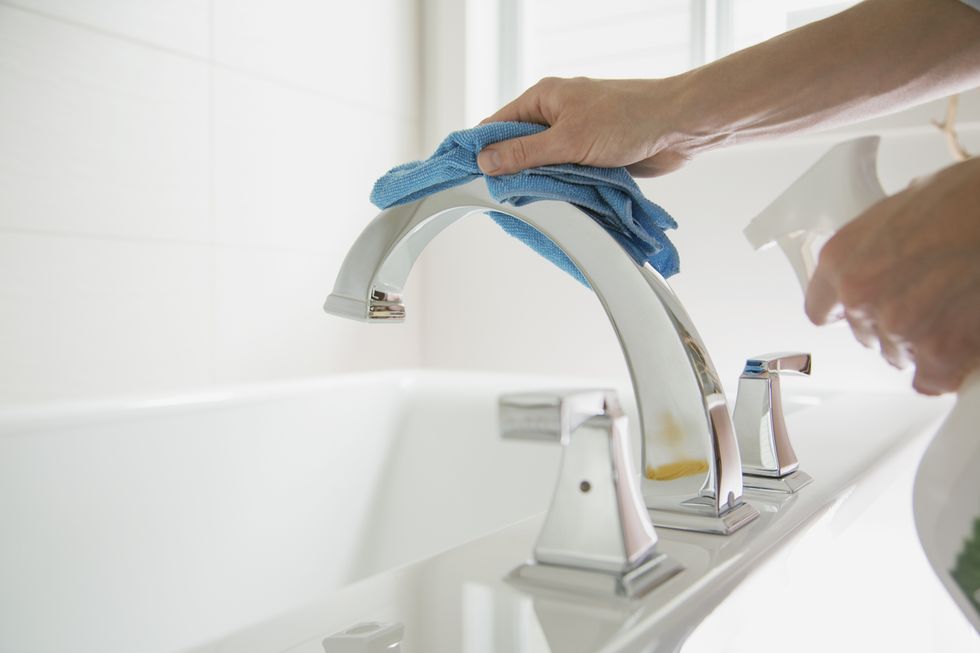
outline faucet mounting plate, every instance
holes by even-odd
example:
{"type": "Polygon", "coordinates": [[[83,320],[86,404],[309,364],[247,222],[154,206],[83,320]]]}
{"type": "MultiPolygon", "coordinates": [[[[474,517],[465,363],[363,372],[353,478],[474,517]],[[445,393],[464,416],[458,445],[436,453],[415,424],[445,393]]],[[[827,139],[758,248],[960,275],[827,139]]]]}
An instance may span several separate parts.
{"type": "Polygon", "coordinates": [[[641,597],[675,576],[683,570],[683,566],[678,562],[661,553],[653,556],[646,562],[625,574],[619,574],[533,562],[526,563],[514,569],[506,579],[519,587],[531,590],[541,589],[582,594],[599,598],[618,598],[633,599],[641,597]]]}
{"type": "Polygon", "coordinates": [[[796,492],[814,480],[807,473],[797,470],[782,477],[773,477],[759,476],[747,474],[743,475],[743,486],[748,489],[761,490],[791,494],[796,492]]]}
{"type": "Polygon", "coordinates": [[[680,512],[669,510],[653,509],[649,510],[651,521],[657,528],[667,528],[716,534],[728,535],[755,520],[760,514],[758,510],[748,503],[743,502],[718,516],[709,513],[701,514],[694,512],[680,512]]]}

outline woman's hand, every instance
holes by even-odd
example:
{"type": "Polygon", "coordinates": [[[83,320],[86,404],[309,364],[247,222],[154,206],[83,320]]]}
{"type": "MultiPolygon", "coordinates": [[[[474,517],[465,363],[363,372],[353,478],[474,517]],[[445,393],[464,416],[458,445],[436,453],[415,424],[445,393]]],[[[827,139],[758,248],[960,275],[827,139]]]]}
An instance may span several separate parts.
{"type": "Polygon", "coordinates": [[[874,206],[839,231],[824,247],[806,297],[806,313],[815,324],[824,324],[842,309],[857,339],[868,347],[878,341],[883,357],[898,368],[912,361],[917,365],[913,385],[920,393],[933,394],[956,391],[967,374],[980,366],[980,160],[976,159],[953,165],[874,206]]]}
{"type": "Polygon", "coordinates": [[[574,163],[603,167],[626,166],[634,176],[654,176],[675,170],[688,160],[692,153],[686,149],[670,111],[677,93],[673,79],[641,80],[610,80],[545,78],[483,122],[511,121],[530,122],[550,126],[548,130],[531,136],[504,141],[487,146],[479,155],[478,164],[483,172],[490,175],[511,174],[527,168],[551,164],[574,163]]]}

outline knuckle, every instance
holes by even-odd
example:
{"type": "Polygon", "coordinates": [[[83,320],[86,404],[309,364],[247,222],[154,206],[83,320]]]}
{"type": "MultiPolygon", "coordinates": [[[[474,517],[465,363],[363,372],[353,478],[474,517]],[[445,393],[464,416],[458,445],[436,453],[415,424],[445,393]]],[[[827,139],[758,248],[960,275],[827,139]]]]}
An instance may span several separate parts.
{"type": "Polygon", "coordinates": [[[903,336],[907,335],[911,332],[912,322],[910,311],[899,303],[890,302],[878,308],[877,315],[877,322],[882,330],[889,334],[893,334],[899,336],[903,336]]]}
{"type": "Polygon", "coordinates": [[[868,291],[865,283],[859,278],[853,275],[845,275],[840,278],[838,286],[839,297],[843,305],[848,308],[864,307],[868,302],[868,291]]]}
{"type": "Polygon", "coordinates": [[[942,351],[943,345],[940,338],[930,335],[929,336],[920,338],[914,343],[916,361],[918,366],[924,366],[928,369],[934,367],[936,361],[942,359],[942,351]]]}
{"type": "Polygon", "coordinates": [[[515,165],[519,167],[524,167],[528,160],[528,155],[526,143],[523,139],[515,139],[512,143],[509,149],[510,161],[515,165]]]}
{"type": "Polygon", "coordinates": [[[913,389],[917,392],[926,395],[934,395],[939,393],[935,387],[934,382],[923,374],[917,371],[913,379],[913,389]]]}
{"type": "Polygon", "coordinates": [[[964,376],[956,369],[949,369],[918,363],[913,381],[913,388],[918,392],[929,395],[936,395],[957,390],[964,376]]]}
{"type": "Polygon", "coordinates": [[[930,378],[944,378],[953,376],[963,363],[963,358],[960,346],[955,339],[948,338],[940,334],[931,334],[914,343],[915,357],[917,366],[930,378]]]}
{"type": "Polygon", "coordinates": [[[561,78],[554,76],[547,76],[540,79],[534,86],[537,90],[545,91],[552,89],[562,81],[561,78]]]}
{"type": "Polygon", "coordinates": [[[818,258],[820,265],[836,273],[842,272],[852,267],[860,261],[859,251],[861,239],[852,231],[853,222],[844,226],[825,243],[820,250],[818,258]]]}
{"type": "Polygon", "coordinates": [[[834,269],[840,264],[843,255],[847,250],[846,245],[840,237],[840,231],[839,233],[826,242],[820,250],[819,255],[819,263],[824,266],[834,269]]]}

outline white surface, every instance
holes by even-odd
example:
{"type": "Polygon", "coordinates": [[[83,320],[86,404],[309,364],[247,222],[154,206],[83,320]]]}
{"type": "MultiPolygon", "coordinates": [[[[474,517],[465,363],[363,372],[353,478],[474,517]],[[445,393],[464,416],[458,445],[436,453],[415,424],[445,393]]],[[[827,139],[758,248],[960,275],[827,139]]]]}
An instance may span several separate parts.
{"type": "Polygon", "coordinates": [[[914,492],[915,520],[922,546],[937,576],[976,630],[980,635],[980,614],[950,574],[968,539],[973,537],[975,521],[980,518],[980,443],[977,424],[980,419],[980,371],[965,380],[954,409],[927,449],[918,470],[914,492]]]}
{"type": "MultiPolygon", "coordinates": [[[[374,181],[394,163],[416,157],[418,122],[410,118],[388,116],[382,111],[352,106],[348,103],[222,69],[215,70],[214,85],[216,179],[215,183],[215,237],[222,244],[291,248],[325,254],[338,265],[361,229],[378,211],[368,200],[374,181]]],[[[326,277],[321,295],[327,291],[332,277],[326,277]]]]}
{"type": "Polygon", "coordinates": [[[391,165],[417,156],[419,40],[414,3],[377,2],[342,8],[315,2],[176,0],[94,0],[82,3],[59,0],[0,1],[0,349],[0,407],[39,401],[181,390],[221,382],[254,381],[346,371],[421,365],[418,322],[385,332],[358,329],[323,315],[320,308],[340,261],[359,230],[376,212],[367,200],[373,180],[391,165]]]}
{"type": "MultiPolygon", "coordinates": [[[[0,516],[5,536],[0,539],[0,651],[44,653],[68,650],[135,653],[199,648],[203,651],[282,651],[321,628],[324,636],[364,620],[403,621],[413,618],[406,605],[447,618],[442,600],[459,607],[457,574],[478,570],[479,582],[466,592],[470,639],[487,630],[543,639],[540,629],[527,631],[533,608],[525,597],[516,613],[492,596],[501,575],[529,554],[538,525],[516,527],[519,538],[485,540],[476,564],[456,555],[445,573],[423,564],[410,590],[380,596],[384,611],[353,598],[387,580],[352,586],[354,580],[457,546],[545,510],[558,467],[558,446],[501,440],[496,432],[496,398],[501,392],[557,386],[554,378],[420,372],[355,375],[283,384],[225,388],[205,395],[51,405],[0,411],[0,516]],[[483,595],[501,608],[490,615],[475,608],[483,595]],[[216,647],[208,644],[243,628],[245,632],[216,647]],[[248,627],[284,613],[292,614],[268,626],[248,627]],[[323,600],[343,603],[325,610],[323,600]]],[[[868,476],[868,456],[927,431],[949,403],[905,396],[868,398],[856,396],[832,410],[819,406],[793,411],[788,419],[802,467],[816,477],[804,501],[841,495],[834,478],[861,477],[865,490],[852,493],[813,542],[817,553],[792,564],[819,564],[824,538],[843,538],[880,493],[891,489],[893,462],[886,461],[882,472],[868,476]],[[848,443],[860,454],[847,457],[848,443]]],[[[732,543],[717,552],[745,572],[768,543],[748,556],[752,525],[730,539],[661,531],[662,542],[732,543]]],[[[594,617],[607,624],[591,634],[629,644],[642,631],[620,630],[625,613],[574,609],[587,633],[594,617]]],[[[905,535],[886,521],[836,550],[859,567],[852,555],[905,535]]],[[[779,586],[786,569],[777,565],[764,568],[763,587],[779,586]]],[[[666,622],[673,629],[695,625],[704,615],[679,614],[666,622]]],[[[872,577],[860,590],[894,592],[895,587],[872,577]]],[[[814,600],[834,601],[832,584],[813,588],[814,600]]],[[[699,570],[707,562],[682,548],[674,552],[699,570]]],[[[898,494],[886,501],[909,519],[909,503],[898,494]]],[[[742,571],[717,586],[717,601],[739,581],[742,571]]],[[[646,629],[665,617],[655,611],[642,617],[646,629]]],[[[457,631],[441,629],[427,635],[443,641],[457,631]]],[[[628,413],[635,417],[631,397],[619,389],[628,413]]],[[[917,554],[902,541],[902,555],[917,554]]],[[[800,618],[810,628],[824,623],[800,618]]],[[[837,566],[824,570],[830,580],[837,566]]]]}
{"type": "Polygon", "coordinates": [[[951,402],[904,395],[855,395],[827,396],[822,404],[791,412],[788,420],[803,467],[815,478],[799,495],[776,500],[770,494],[749,496],[763,516],[734,535],[725,537],[659,529],[660,550],[685,566],[682,572],[638,601],[626,601],[516,586],[503,578],[529,554],[542,523],[539,515],[437,556],[363,580],[290,613],[195,650],[199,653],[317,653],[325,636],[364,621],[398,622],[405,624],[404,650],[410,653],[451,651],[576,652],[674,651],[694,629],[685,651],[813,651],[883,643],[897,650],[949,651],[968,650],[976,639],[931,574],[912,531],[909,489],[915,461],[951,402]]]}
{"type": "Polygon", "coordinates": [[[0,5],[0,95],[6,99],[0,105],[0,229],[204,241],[209,237],[208,200],[208,71],[204,64],[0,5]]]}
{"type": "Polygon", "coordinates": [[[0,231],[0,370],[0,404],[14,404],[49,396],[77,397],[110,394],[138,389],[161,391],[184,385],[202,385],[211,381],[212,363],[208,337],[212,323],[210,277],[211,257],[205,245],[146,240],[136,242],[0,231]]]}
{"type": "Polygon", "coordinates": [[[691,43],[693,34],[702,44],[704,37],[699,28],[691,25],[697,14],[696,4],[685,0],[674,0],[652,3],[641,0],[619,0],[611,2],[595,3],[588,0],[537,0],[516,3],[523,6],[523,21],[519,28],[523,36],[519,69],[520,82],[525,88],[544,76],[620,78],[664,77],[685,71],[705,54],[691,43]]]}
{"type": "Polygon", "coordinates": [[[801,538],[774,552],[696,629],[683,648],[683,653],[784,653],[790,640],[796,653],[824,653],[831,650],[942,653],[980,650],[980,640],[954,605],[930,565],[917,536],[912,510],[912,489],[917,467],[934,432],[927,429],[906,446],[895,448],[887,464],[877,470],[844,501],[816,521],[801,538]]]}
{"type": "Polygon", "coordinates": [[[218,383],[241,382],[259,382],[267,379],[314,376],[326,369],[363,370],[396,367],[418,359],[418,323],[393,328],[389,325],[364,325],[323,314],[324,281],[334,278],[339,262],[337,258],[315,253],[267,248],[218,247],[215,253],[215,295],[212,306],[215,324],[214,373],[218,383]]]}
{"type": "MultiPolygon", "coordinates": [[[[353,236],[374,214],[366,199],[375,176],[394,164],[423,155],[450,130],[467,126],[466,92],[474,82],[477,43],[465,43],[463,2],[402,3],[384,0],[343,9],[308,1],[133,1],[0,0],[0,195],[0,234],[8,251],[38,236],[4,263],[0,295],[7,300],[0,329],[0,356],[4,363],[0,404],[180,389],[206,384],[387,367],[425,366],[620,377],[625,373],[619,347],[593,297],[485,220],[462,223],[434,243],[411,280],[408,325],[380,334],[314,315],[353,236]],[[145,293],[119,292],[130,284],[147,283],[145,293]]],[[[846,329],[815,329],[806,322],[788,270],[775,252],[754,256],[741,240],[740,227],[824,150],[825,141],[797,141],[785,145],[739,149],[703,158],[675,175],[643,183],[647,194],[677,215],[681,228],[676,234],[684,271],[673,284],[696,322],[725,381],[731,386],[746,356],[783,347],[812,349],[818,359],[812,386],[905,387],[909,383],[870,352],[859,351],[846,329]]],[[[948,159],[940,135],[896,135],[882,143],[882,175],[890,192],[948,159]]],[[[978,111],[974,93],[960,104],[964,120],[978,111]]],[[[967,148],[980,148],[977,129],[963,132],[967,148]]],[[[916,110],[915,124],[924,123],[929,111],[916,110]]]]}
{"type": "Polygon", "coordinates": [[[501,389],[521,389],[543,381],[520,378],[391,373],[330,378],[285,384],[224,389],[207,395],[0,410],[0,651],[14,653],[178,651],[297,607],[364,576],[444,550],[545,509],[557,469],[559,448],[501,441],[496,432],[496,397],[501,389]]]}
{"type": "Polygon", "coordinates": [[[21,7],[43,14],[165,48],[176,50],[203,57],[207,56],[209,46],[208,23],[209,2],[198,0],[88,0],[81,2],[70,0],[4,0],[3,4],[21,7]]]}
{"type": "Polygon", "coordinates": [[[417,118],[420,114],[419,67],[415,65],[415,54],[420,46],[419,17],[416,3],[397,0],[375,0],[339,5],[311,0],[214,0],[214,54],[218,63],[253,72],[321,93],[331,98],[341,99],[355,107],[380,110],[389,116],[417,118]]]}

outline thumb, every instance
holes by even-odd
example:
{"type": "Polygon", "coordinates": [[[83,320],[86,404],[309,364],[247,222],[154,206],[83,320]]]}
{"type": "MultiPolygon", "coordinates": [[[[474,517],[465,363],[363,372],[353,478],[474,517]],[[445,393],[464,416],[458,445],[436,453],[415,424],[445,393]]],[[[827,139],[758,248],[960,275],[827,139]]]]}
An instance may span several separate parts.
{"type": "Polygon", "coordinates": [[[528,168],[552,164],[570,162],[563,156],[552,128],[533,135],[502,141],[488,145],[478,155],[477,162],[482,172],[488,175],[497,175],[512,174],[528,168]]]}

